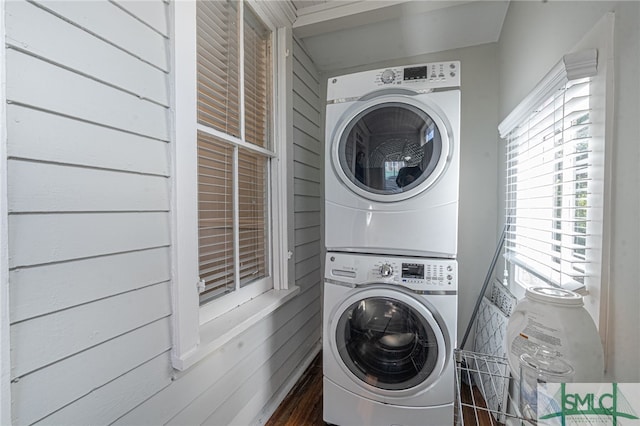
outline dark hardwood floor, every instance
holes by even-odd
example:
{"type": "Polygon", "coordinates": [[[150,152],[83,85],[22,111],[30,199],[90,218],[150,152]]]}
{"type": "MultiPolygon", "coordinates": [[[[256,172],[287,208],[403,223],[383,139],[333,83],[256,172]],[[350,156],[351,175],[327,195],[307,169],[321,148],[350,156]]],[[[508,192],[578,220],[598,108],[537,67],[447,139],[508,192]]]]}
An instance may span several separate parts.
{"type": "Polygon", "coordinates": [[[322,409],[322,390],[323,386],[322,381],[323,376],[322,371],[322,352],[320,352],[313,361],[305,372],[274,413],[265,426],[301,426],[324,425],[322,409]]]}
{"type": "MultiPolygon", "coordinates": [[[[268,421],[265,426],[315,426],[326,425],[323,420],[322,405],[322,353],[319,353],[300,379],[268,421]]],[[[498,424],[490,415],[485,412],[480,414],[477,418],[472,409],[463,409],[464,421],[463,426],[489,426],[498,424]]],[[[471,391],[473,391],[476,401],[483,398],[475,385],[472,390],[467,386],[463,384],[462,393],[462,401],[469,403],[471,399],[471,391]]]]}

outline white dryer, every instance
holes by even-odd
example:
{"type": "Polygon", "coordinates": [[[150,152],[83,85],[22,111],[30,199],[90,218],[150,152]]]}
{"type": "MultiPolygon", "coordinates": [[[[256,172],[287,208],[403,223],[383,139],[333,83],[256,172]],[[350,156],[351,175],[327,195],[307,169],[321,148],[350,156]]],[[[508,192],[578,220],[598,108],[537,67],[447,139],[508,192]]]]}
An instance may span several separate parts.
{"type": "Polygon", "coordinates": [[[328,79],[326,122],[325,210],[327,250],[455,258],[457,253],[457,239],[460,133],[460,63],[455,61],[368,71],[328,79]]]}
{"type": "Polygon", "coordinates": [[[385,426],[394,425],[446,426],[454,423],[454,367],[453,350],[456,344],[457,312],[457,264],[455,260],[340,253],[327,253],[325,273],[323,335],[323,418],[329,424],[385,426]]]}

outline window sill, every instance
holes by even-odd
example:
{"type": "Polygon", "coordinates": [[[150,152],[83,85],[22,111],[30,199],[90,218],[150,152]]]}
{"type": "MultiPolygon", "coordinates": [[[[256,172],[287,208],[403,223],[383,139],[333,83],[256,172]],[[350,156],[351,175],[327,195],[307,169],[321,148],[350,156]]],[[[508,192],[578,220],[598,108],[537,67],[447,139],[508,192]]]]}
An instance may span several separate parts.
{"type": "Polygon", "coordinates": [[[295,286],[286,290],[271,290],[210,321],[200,325],[199,332],[200,342],[196,348],[182,357],[173,357],[173,368],[182,371],[187,369],[227,343],[237,336],[262,320],[290,300],[300,292],[299,287],[295,286]]]}

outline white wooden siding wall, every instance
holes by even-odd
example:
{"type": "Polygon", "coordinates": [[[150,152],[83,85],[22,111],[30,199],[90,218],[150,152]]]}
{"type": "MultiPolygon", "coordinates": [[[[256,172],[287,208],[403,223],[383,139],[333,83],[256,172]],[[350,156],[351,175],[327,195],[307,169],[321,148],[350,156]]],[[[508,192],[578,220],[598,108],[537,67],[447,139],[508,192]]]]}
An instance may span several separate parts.
{"type": "Polygon", "coordinates": [[[103,424],[111,422],[170,384],[169,206],[167,5],[160,0],[151,2],[38,2],[12,1],[6,3],[7,123],[8,150],[9,259],[12,417],[14,424],[103,424]]]}
{"type": "Polygon", "coordinates": [[[12,415],[14,424],[235,424],[251,421],[291,382],[292,374],[317,349],[320,338],[320,209],[319,108],[317,73],[299,45],[295,45],[295,272],[301,295],[187,371],[178,373],[170,368],[170,274],[168,62],[168,4],[162,0],[126,2],[100,0],[89,2],[38,2],[14,1],[6,3],[7,53],[7,105],[12,384],[12,415]]]}
{"type": "Polygon", "coordinates": [[[323,175],[321,159],[321,131],[319,126],[321,105],[319,91],[318,72],[300,42],[294,39],[293,46],[294,59],[293,64],[293,96],[294,144],[293,157],[294,185],[295,281],[303,289],[309,286],[321,286],[321,259],[322,253],[321,208],[322,204],[321,179],[323,175]]]}
{"type": "Polygon", "coordinates": [[[176,373],[173,383],[115,422],[120,425],[157,425],[161,424],[182,425],[204,424],[215,425],[245,425],[255,420],[266,421],[261,415],[269,405],[277,404],[301,367],[319,347],[321,326],[320,226],[320,200],[319,181],[320,177],[319,138],[319,86],[314,66],[299,45],[294,43],[294,145],[296,152],[294,157],[295,201],[295,282],[302,289],[299,295],[269,316],[185,372],[176,373]]]}

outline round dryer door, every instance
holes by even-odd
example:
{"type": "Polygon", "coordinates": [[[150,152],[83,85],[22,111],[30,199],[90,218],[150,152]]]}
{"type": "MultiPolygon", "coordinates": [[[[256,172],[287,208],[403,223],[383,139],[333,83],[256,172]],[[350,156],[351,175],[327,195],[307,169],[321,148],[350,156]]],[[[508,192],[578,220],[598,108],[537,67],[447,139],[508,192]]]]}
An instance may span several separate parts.
{"type": "Polygon", "coordinates": [[[333,142],[333,157],[334,167],[345,184],[361,196],[377,201],[390,202],[403,200],[422,192],[434,184],[446,168],[450,155],[449,133],[445,124],[433,108],[410,97],[401,97],[396,96],[376,99],[357,104],[336,132],[333,142]]]}
{"type": "Polygon", "coordinates": [[[406,293],[396,290],[379,288],[365,290],[354,295],[341,304],[332,320],[333,347],[347,370],[360,385],[374,387],[378,393],[388,391],[390,395],[402,395],[404,391],[415,393],[427,388],[437,380],[443,370],[448,352],[448,346],[440,327],[430,311],[430,307],[406,293]]]}

